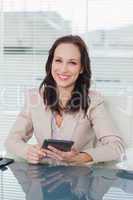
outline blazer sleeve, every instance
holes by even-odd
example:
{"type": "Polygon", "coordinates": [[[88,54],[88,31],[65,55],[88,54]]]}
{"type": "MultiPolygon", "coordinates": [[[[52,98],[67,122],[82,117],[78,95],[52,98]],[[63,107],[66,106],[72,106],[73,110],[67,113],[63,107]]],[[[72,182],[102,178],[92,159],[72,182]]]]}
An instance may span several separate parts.
{"type": "Polygon", "coordinates": [[[33,127],[30,110],[29,101],[28,91],[26,92],[25,93],[25,98],[24,105],[22,109],[22,110],[17,117],[15,122],[12,127],[8,136],[5,142],[5,146],[8,152],[12,154],[23,158],[26,159],[27,148],[29,147],[29,144],[27,144],[27,141],[32,137],[33,133],[33,127]]]}
{"type": "Polygon", "coordinates": [[[94,148],[92,148],[85,150],[85,152],[91,155],[93,159],[94,162],[102,162],[107,161],[116,160],[120,159],[122,154],[124,154],[125,145],[124,142],[120,136],[117,129],[114,126],[105,107],[104,103],[104,99],[99,93],[95,93],[95,96],[94,94],[90,97],[91,101],[91,104],[89,112],[89,116],[93,130],[96,135],[96,144],[94,148]]]}

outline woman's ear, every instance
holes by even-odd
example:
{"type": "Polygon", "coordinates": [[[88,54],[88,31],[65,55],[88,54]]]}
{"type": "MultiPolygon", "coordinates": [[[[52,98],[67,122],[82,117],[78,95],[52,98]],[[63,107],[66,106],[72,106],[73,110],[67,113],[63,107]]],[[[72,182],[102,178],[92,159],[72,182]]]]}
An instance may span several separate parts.
{"type": "Polygon", "coordinates": [[[80,74],[84,73],[83,72],[83,67],[80,71],[80,74]]]}

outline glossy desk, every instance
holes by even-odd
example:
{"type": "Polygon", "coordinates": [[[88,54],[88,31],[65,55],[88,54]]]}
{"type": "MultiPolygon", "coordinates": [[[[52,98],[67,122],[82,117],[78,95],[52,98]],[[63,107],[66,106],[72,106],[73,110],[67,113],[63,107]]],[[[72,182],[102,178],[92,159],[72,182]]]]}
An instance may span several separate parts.
{"type": "Polygon", "coordinates": [[[72,166],[68,167],[58,166],[38,165],[32,165],[25,163],[15,162],[6,169],[0,170],[0,200],[133,200],[133,174],[123,170],[103,168],[94,166],[92,167],[80,167],[72,166]]]}

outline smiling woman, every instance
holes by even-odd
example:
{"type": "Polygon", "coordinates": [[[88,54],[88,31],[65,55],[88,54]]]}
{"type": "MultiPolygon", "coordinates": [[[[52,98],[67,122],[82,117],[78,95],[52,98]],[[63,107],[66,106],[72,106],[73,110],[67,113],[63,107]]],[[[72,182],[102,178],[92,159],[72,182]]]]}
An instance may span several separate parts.
{"type": "Polygon", "coordinates": [[[57,39],[51,48],[49,52],[48,59],[46,63],[46,76],[41,84],[40,89],[44,86],[44,90],[43,94],[44,102],[49,106],[51,110],[60,113],[62,109],[61,104],[62,104],[66,111],[70,111],[74,112],[79,111],[80,107],[86,112],[89,104],[88,97],[88,91],[90,87],[91,74],[90,63],[90,58],[89,58],[86,45],[82,39],[78,36],[68,35],[57,39]]]}
{"type": "Polygon", "coordinates": [[[104,106],[104,101],[101,95],[94,91],[90,91],[91,74],[90,61],[86,45],[81,37],[73,35],[67,35],[57,39],[51,47],[46,64],[46,75],[39,89],[32,89],[28,91],[25,100],[25,105],[18,117],[6,141],[6,146],[9,151],[22,157],[32,163],[39,163],[43,159],[49,161],[53,161],[62,164],[81,164],[93,162],[101,162],[119,159],[124,151],[123,141],[114,127],[104,106]],[[45,139],[53,139],[73,141],[74,143],[69,152],[62,151],[52,146],[48,146],[48,148],[42,148],[42,144],[45,139]],[[32,136],[34,132],[38,144],[34,145],[26,143],[32,136]]]}

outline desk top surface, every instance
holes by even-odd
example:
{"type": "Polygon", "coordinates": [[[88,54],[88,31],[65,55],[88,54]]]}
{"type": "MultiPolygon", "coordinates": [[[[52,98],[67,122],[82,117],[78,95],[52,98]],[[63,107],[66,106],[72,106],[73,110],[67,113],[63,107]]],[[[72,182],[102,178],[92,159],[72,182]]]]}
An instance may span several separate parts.
{"type": "Polygon", "coordinates": [[[0,170],[0,200],[129,200],[133,199],[133,172],[128,172],[124,170],[112,169],[107,168],[103,167],[98,167],[94,166],[92,167],[70,166],[68,167],[62,166],[36,165],[31,165],[26,163],[18,162],[14,162],[16,163],[10,164],[8,168],[4,170],[0,170]]]}

